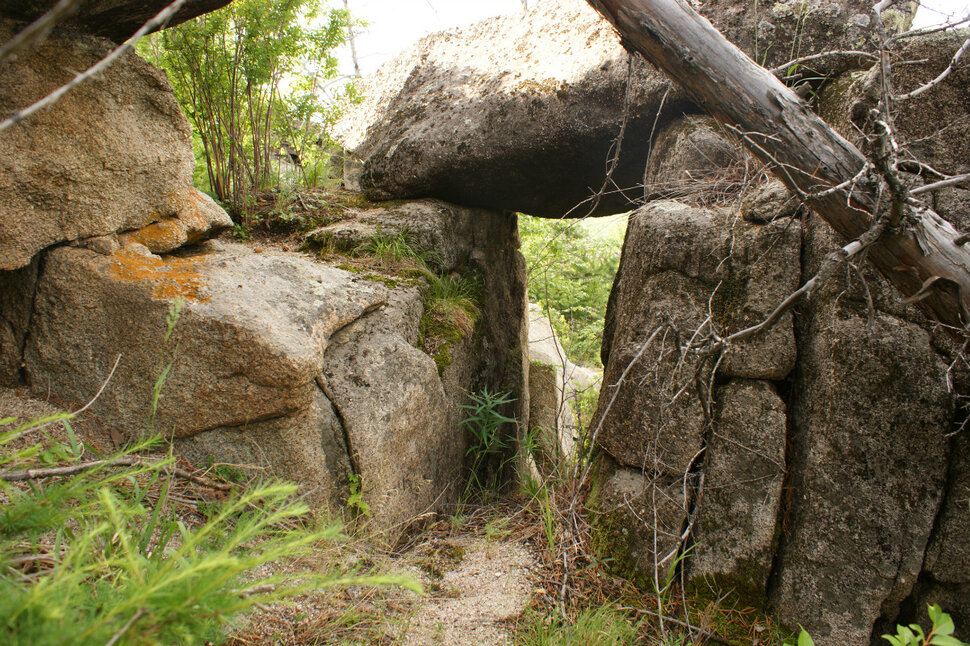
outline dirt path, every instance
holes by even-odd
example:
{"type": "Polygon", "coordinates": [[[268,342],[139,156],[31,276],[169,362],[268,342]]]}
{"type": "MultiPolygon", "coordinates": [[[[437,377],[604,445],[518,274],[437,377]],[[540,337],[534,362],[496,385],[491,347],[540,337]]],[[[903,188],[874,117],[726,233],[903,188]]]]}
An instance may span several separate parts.
{"type": "Polygon", "coordinates": [[[417,608],[399,643],[409,646],[448,644],[502,646],[512,644],[512,636],[505,622],[520,615],[528,604],[532,588],[529,574],[535,565],[534,558],[523,545],[507,540],[491,541],[475,536],[461,536],[445,543],[455,556],[452,568],[440,572],[440,577],[424,575],[425,585],[430,594],[417,602],[417,608]]]}

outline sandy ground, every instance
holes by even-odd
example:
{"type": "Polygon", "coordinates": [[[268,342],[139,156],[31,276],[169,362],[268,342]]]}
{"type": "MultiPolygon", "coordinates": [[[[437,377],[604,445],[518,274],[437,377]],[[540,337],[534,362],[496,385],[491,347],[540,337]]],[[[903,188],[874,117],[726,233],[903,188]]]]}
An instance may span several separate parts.
{"type": "MultiPolygon", "coordinates": [[[[532,587],[528,572],[535,566],[533,558],[524,546],[510,541],[491,541],[475,536],[461,536],[449,542],[463,551],[464,555],[454,568],[444,572],[435,587],[441,590],[421,600],[400,643],[409,646],[452,644],[505,646],[513,643],[506,622],[520,615],[528,604],[532,587]]],[[[431,588],[430,582],[426,582],[426,587],[431,588]]]]}

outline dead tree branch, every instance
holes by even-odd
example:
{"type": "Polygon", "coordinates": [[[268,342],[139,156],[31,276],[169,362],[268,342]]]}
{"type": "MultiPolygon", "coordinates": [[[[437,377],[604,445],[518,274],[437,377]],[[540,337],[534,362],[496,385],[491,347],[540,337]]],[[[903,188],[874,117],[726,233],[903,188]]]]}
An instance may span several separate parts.
{"type": "MultiPolygon", "coordinates": [[[[752,61],[714,29],[712,25],[681,0],[587,0],[615,26],[627,48],[639,52],[678,83],[696,103],[724,124],[748,133],[745,143],[762,161],[775,161],[786,171],[779,178],[797,192],[808,194],[808,203],[845,241],[862,238],[878,218],[882,182],[867,181],[850,183],[853,187],[822,196],[812,194],[855,178],[868,162],[861,152],[812,112],[808,106],[769,72],[752,61]]],[[[937,277],[917,305],[925,314],[954,330],[964,330],[970,305],[970,251],[955,243],[961,234],[931,210],[905,202],[899,229],[889,229],[869,248],[867,257],[905,297],[919,293],[930,278],[937,277]]]]}
{"type": "MultiPolygon", "coordinates": [[[[129,467],[157,464],[160,460],[136,456],[123,456],[117,458],[82,462],[68,466],[17,470],[9,470],[0,472],[0,479],[9,482],[20,482],[52,477],[62,477],[69,476],[100,467],[116,468],[129,467]]],[[[231,485],[216,482],[202,476],[197,475],[179,467],[163,466],[162,471],[208,488],[224,491],[231,490],[231,485]]]]}
{"type": "Polygon", "coordinates": [[[910,92],[895,96],[896,100],[905,100],[916,97],[922,94],[943,82],[953,71],[958,64],[963,56],[970,46],[970,38],[967,38],[951,60],[949,66],[934,79],[910,92]]]}
{"type": "Polygon", "coordinates": [[[71,90],[88,79],[104,71],[123,55],[133,48],[138,41],[145,35],[167,23],[179,10],[187,0],[175,0],[146,23],[127,41],[85,71],[76,75],[71,81],[55,90],[40,100],[29,106],[16,112],[0,123],[0,132],[14,125],[35,112],[52,105],[71,90]]]}

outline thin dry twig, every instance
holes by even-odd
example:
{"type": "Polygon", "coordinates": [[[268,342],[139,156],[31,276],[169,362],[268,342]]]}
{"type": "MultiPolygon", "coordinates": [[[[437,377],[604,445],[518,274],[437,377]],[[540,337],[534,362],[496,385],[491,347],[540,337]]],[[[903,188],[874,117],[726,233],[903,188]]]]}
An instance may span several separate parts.
{"type": "Polygon", "coordinates": [[[175,0],[145,24],[127,41],[85,71],[76,75],[71,81],[55,90],[42,99],[29,106],[18,111],[0,123],[0,132],[14,125],[34,113],[53,104],[71,90],[80,84],[110,67],[115,61],[134,47],[141,37],[165,24],[179,11],[186,0],[175,0]]]}
{"type": "Polygon", "coordinates": [[[106,644],[105,646],[114,646],[121,638],[140,618],[146,614],[145,609],[139,609],[125,624],[106,644]]]}
{"type": "MultiPolygon", "coordinates": [[[[99,467],[118,468],[156,464],[162,460],[136,456],[124,456],[116,458],[83,462],[68,466],[30,469],[10,470],[0,472],[0,479],[9,482],[19,482],[44,478],[69,476],[99,467]]],[[[163,466],[163,471],[206,487],[218,490],[227,491],[232,489],[232,485],[220,483],[192,473],[179,467],[163,466]]]]}
{"type": "Polygon", "coordinates": [[[80,0],[61,0],[36,20],[18,33],[7,42],[0,46],[0,65],[8,58],[13,57],[20,52],[36,46],[45,40],[55,26],[75,12],[80,6],[80,0]]]}

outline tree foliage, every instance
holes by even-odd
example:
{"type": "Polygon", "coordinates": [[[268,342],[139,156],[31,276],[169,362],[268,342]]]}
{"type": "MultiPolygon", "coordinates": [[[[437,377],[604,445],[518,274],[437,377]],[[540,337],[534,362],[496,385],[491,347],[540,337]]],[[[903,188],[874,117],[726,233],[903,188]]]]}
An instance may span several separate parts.
{"type": "Polygon", "coordinates": [[[573,362],[596,367],[600,366],[599,354],[606,308],[614,277],[618,268],[622,239],[620,232],[600,237],[591,236],[582,226],[572,221],[567,222],[521,216],[519,221],[523,252],[529,266],[529,297],[531,302],[538,304],[549,318],[569,357],[573,362]]]}
{"type": "Polygon", "coordinates": [[[326,0],[237,0],[229,6],[153,36],[141,53],[168,72],[177,97],[192,123],[205,163],[205,172],[210,192],[237,216],[246,213],[247,197],[279,182],[280,158],[299,167],[313,149],[320,151],[326,142],[325,126],[336,118],[334,108],[323,104],[316,94],[321,82],[336,76],[337,61],[331,52],[342,43],[346,35],[347,13],[343,10],[326,10],[326,0]]]}

